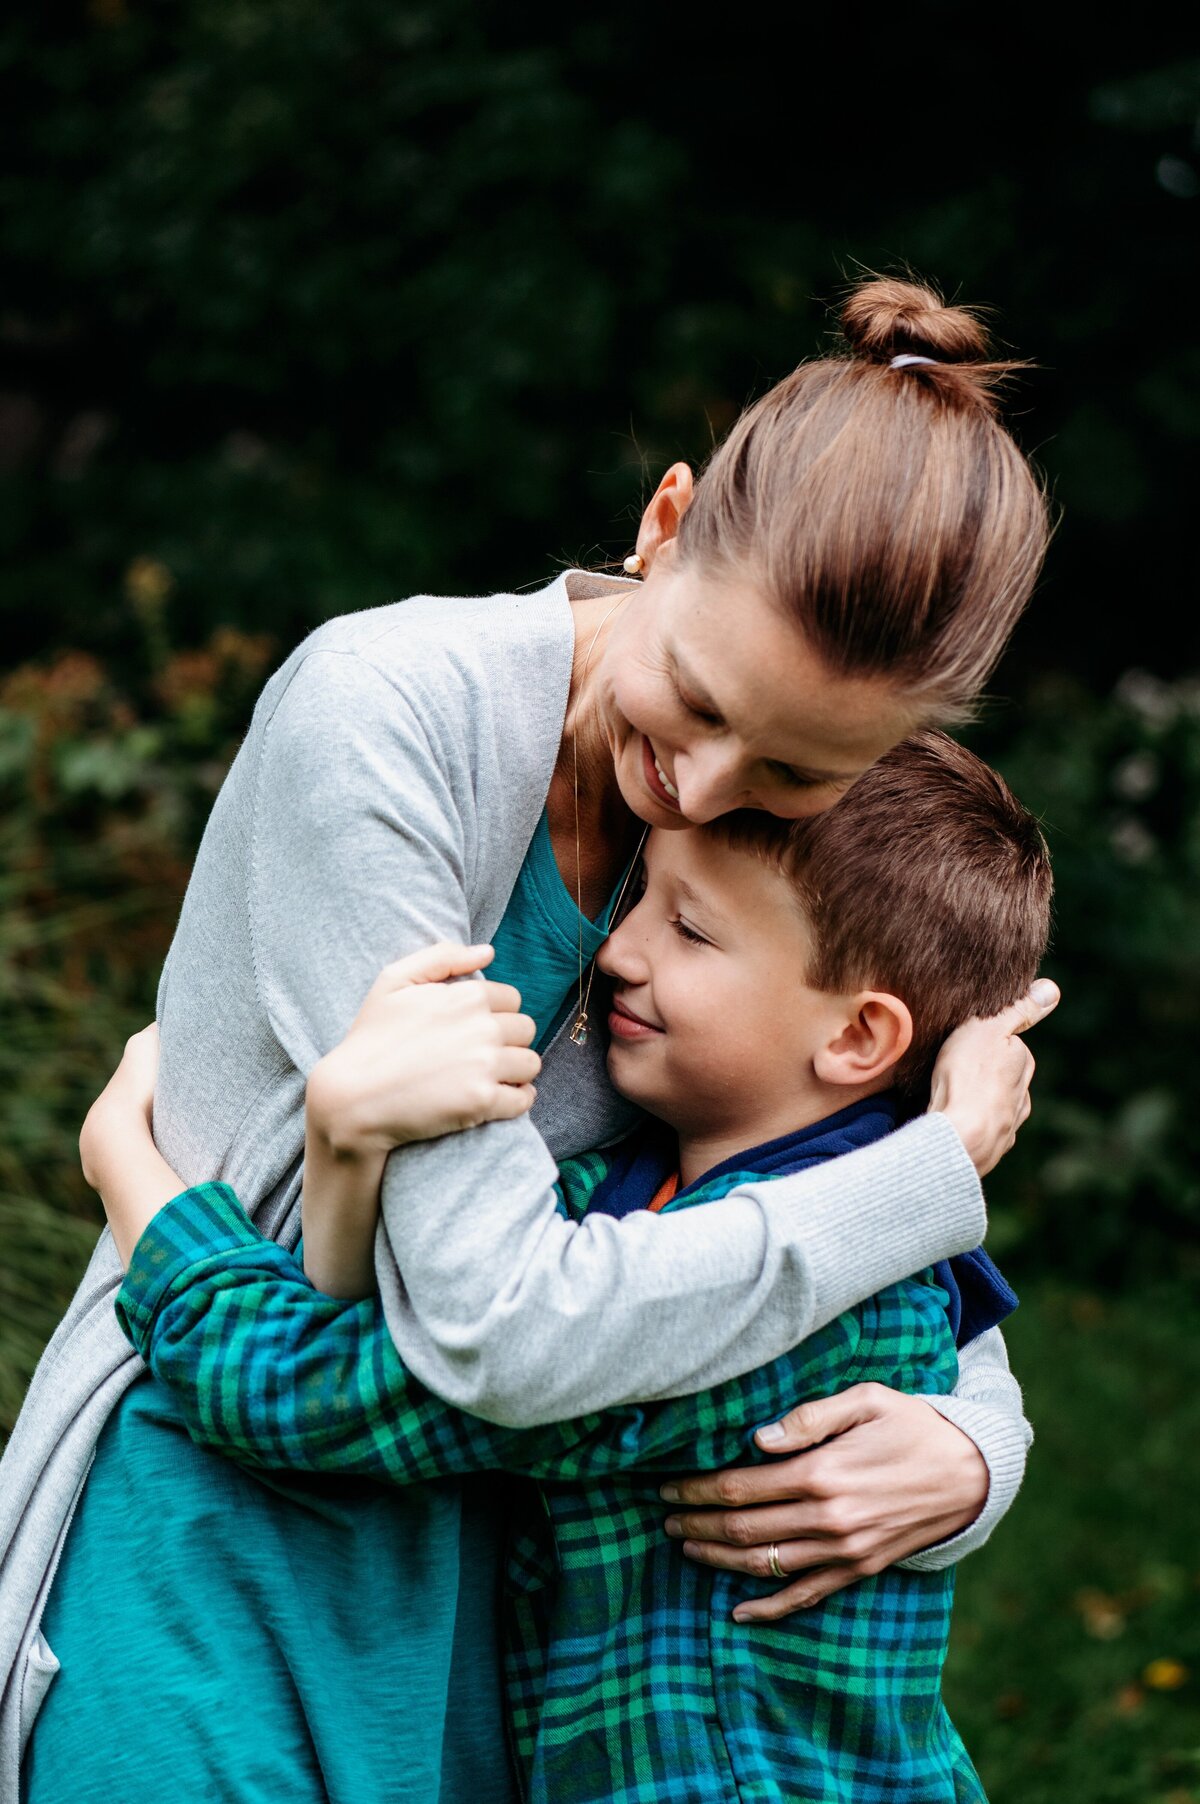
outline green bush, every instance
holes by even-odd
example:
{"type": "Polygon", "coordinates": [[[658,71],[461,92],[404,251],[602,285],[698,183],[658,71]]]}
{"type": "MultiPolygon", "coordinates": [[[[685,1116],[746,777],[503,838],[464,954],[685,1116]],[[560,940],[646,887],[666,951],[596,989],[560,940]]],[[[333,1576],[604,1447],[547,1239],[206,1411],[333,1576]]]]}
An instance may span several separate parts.
{"type": "Polygon", "coordinates": [[[980,732],[975,738],[1043,821],[1056,865],[1056,923],[1049,972],[1063,985],[1064,1003],[1030,1041],[1040,1061],[1033,1119],[992,1181],[994,1243],[1022,1264],[1115,1283],[1132,1273],[1167,1272],[1178,1262],[1195,1271],[1200,1233],[1200,1119],[1190,1099],[1196,1021],[1200,1013],[1200,681],[1168,682],[1131,670],[1105,698],[1062,676],[1040,682],[1004,731],[980,732]]]}
{"type": "Polygon", "coordinates": [[[78,1169],[77,1137],[84,1114],[129,1034],[153,1016],[156,984],[200,832],[270,658],[270,642],[222,628],[199,650],[168,654],[160,636],[164,572],[145,561],[129,571],[130,598],[144,617],[147,650],[162,660],[141,688],[121,684],[91,655],[68,652],[42,666],[22,666],[0,682],[0,1076],[0,1427],[10,1425],[37,1355],[74,1288],[102,1216],[78,1169]]]}

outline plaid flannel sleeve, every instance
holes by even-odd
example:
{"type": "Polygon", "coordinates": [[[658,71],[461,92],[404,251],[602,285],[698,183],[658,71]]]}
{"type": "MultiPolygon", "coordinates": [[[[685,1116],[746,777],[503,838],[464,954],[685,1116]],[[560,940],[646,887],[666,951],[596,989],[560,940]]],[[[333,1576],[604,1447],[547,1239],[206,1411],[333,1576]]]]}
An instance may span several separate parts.
{"type": "MultiPolygon", "coordinates": [[[[871,1349],[881,1346],[879,1311],[890,1292],[848,1313],[775,1363],[696,1395],[645,1405],[628,1405],[561,1423],[517,1430],[485,1422],[439,1400],[408,1372],[394,1347],[378,1300],[344,1301],[314,1290],[294,1256],[259,1234],[225,1184],[205,1184],[183,1193],[160,1211],[140,1239],[117,1301],[118,1318],[131,1343],[175,1394],[194,1439],[247,1465],[267,1469],[358,1473],[400,1485],[483,1469],[502,1469],[550,1480],[577,1480],[640,1467],[715,1467],[746,1455],[749,1434],[804,1399],[824,1395],[860,1377],[887,1375],[870,1367],[871,1349]]],[[[935,1353],[946,1337],[940,1301],[925,1316],[907,1305],[883,1338],[897,1367],[920,1371],[923,1338],[935,1353]],[[932,1317],[940,1314],[944,1332],[936,1334],[932,1317]]],[[[931,1356],[925,1389],[947,1390],[954,1382],[931,1356]]]]}

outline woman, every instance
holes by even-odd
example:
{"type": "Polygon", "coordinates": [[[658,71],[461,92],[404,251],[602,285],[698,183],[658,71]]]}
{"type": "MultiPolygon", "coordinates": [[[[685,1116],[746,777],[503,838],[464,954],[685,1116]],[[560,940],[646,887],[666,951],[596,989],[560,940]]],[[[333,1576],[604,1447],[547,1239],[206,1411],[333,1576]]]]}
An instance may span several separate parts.
{"type": "MultiPolygon", "coordinates": [[[[836,1168],[730,1198],[693,1221],[563,1224],[552,1207],[552,1158],[609,1139],[620,1124],[587,1016],[586,963],[643,829],[755,806],[789,817],[819,809],[916,723],[959,715],[984,682],[1032,588],[1046,540],[1043,501],[1025,463],[993,417],[983,339],[970,316],[905,283],[861,288],[842,316],[854,355],[804,366],[741,419],[694,491],[686,465],[668,472],[642,518],[633,588],[570,574],[534,596],[459,603],[422,599],[329,623],[270,682],[208,826],[159,995],[163,1053],[154,1129],[165,1156],[188,1180],[227,1177],[270,1233],[296,1236],[305,1075],[340,1035],[382,963],[433,940],[498,941],[497,974],[522,988],[545,1052],[537,1123],[498,1122],[468,1140],[406,1147],[389,1165],[377,1270],[390,1328],[411,1370],[451,1401],[502,1421],[550,1420],[620,1400],[681,1393],[765,1361],[850,1302],[981,1237],[978,1185],[1027,1111],[1028,1057],[1003,1029],[974,1028],[945,1051],[931,1115],[836,1168]]],[[[105,1243],[46,1357],[9,1453],[13,1497],[0,1617],[19,1624],[3,1653],[19,1671],[3,1704],[7,1781],[54,1663],[36,1634],[48,1594],[50,1641],[70,1649],[35,1741],[30,1798],[68,1772],[76,1800],[153,1782],[156,1733],[172,1765],[223,1799],[506,1796],[491,1601],[499,1536],[490,1499],[467,1486],[415,1494],[409,1546],[371,1539],[371,1497],[297,1485],[271,1493],[187,1443],[168,1402],[127,1356],[109,1307],[120,1270],[105,1243]],[[96,1586],[113,1602],[113,1619],[94,1633],[96,1586]],[[114,1675],[103,1656],[115,1636],[125,1665],[114,1675]]],[[[990,1444],[991,1504],[1001,1507],[1021,1460],[1022,1430],[1011,1400],[991,1413],[969,1394],[939,1416],[924,1402],[879,1403],[858,1445],[905,1448],[904,1482],[890,1460],[840,1502],[870,1522],[852,1558],[898,1557],[965,1528],[989,1495],[988,1470],[954,1418],[990,1444]]],[[[804,1541],[804,1532],[771,1510],[761,1540],[804,1541]]],[[[833,1537],[835,1577],[853,1576],[849,1546],[833,1537]]]]}

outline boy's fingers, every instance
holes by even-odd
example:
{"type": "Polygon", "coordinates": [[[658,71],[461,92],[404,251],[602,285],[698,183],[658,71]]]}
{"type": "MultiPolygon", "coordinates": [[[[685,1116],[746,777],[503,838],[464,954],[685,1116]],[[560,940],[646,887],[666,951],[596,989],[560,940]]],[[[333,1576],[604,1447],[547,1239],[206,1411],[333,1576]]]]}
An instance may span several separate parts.
{"type": "Polygon", "coordinates": [[[1058,987],[1051,979],[1039,978],[1031,987],[1030,992],[993,1018],[994,1024],[1007,1033],[1018,1036],[1044,1020],[1058,1005],[1062,995],[1058,987]]]}
{"type": "Polygon", "coordinates": [[[530,1084],[537,1078],[541,1069],[541,1058],[529,1048],[515,1046],[502,1048],[498,1056],[496,1074],[498,1081],[503,1084],[520,1086],[530,1084]]]}
{"type": "Polygon", "coordinates": [[[159,1054],[159,1032],[156,1022],[152,1022],[128,1038],[125,1047],[125,1054],[132,1058],[157,1062],[159,1054]]]}
{"type": "Polygon", "coordinates": [[[521,1006],[521,993],[512,985],[485,979],[483,987],[486,1001],[494,1014],[519,1013],[521,1006]]]}
{"type": "Polygon", "coordinates": [[[494,948],[485,944],[469,946],[453,942],[438,942],[386,965],[377,982],[379,987],[388,991],[414,984],[445,981],[453,977],[468,975],[485,967],[494,957],[494,948]]]}
{"type": "Polygon", "coordinates": [[[502,1012],[496,1017],[502,1045],[509,1046],[531,1047],[537,1033],[536,1024],[532,1018],[523,1014],[502,1012]]]}
{"type": "Polygon", "coordinates": [[[486,1119],[498,1121],[517,1118],[529,1112],[536,1098],[536,1089],[532,1083],[521,1085],[501,1084],[497,1089],[495,1097],[486,1119]]]}

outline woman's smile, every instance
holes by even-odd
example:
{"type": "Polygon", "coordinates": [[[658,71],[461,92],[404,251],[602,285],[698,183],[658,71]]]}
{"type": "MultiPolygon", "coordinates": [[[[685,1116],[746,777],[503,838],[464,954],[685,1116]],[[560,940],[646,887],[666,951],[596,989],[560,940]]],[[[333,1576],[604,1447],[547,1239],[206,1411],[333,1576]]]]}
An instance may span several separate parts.
{"type": "Polygon", "coordinates": [[[650,740],[644,734],[642,738],[643,772],[649,791],[661,805],[678,813],[680,809],[677,790],[667,779],[657,758],[650,740]]]}

